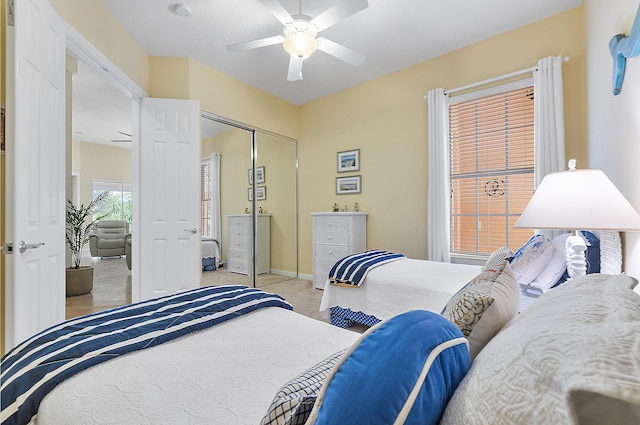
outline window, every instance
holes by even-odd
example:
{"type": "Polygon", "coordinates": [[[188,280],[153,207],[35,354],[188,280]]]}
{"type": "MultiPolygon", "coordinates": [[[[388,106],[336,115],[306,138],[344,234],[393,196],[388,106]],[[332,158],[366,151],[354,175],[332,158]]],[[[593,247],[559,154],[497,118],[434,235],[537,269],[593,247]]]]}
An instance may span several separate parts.
{"type": "Polygon", "coordinates": [[[524,82],[513,83],[486,91],[451,98],[449,110],[449,128],[451,207],[451,256],[485,257],[501,246],[520,247],[531,235],[531,229],[514,229],[514,225],[534,192],[534,89],[529,79],[524,82]]]}
{"type": "Polygon", "coordinates": [[[106,219],[124,220],[129,223],[129,229],[132,225],[132,204],[131,183],[105,181],[93,180],[93,197],[94,199],[101,193],[105,191],[109,192],[109,196],[97,206],[94,216],[102,216],[106,219]]]}
{"type": "Polygon", "coordinates": [[[201,165],[201,223],[202,235],[207,236],[211,236],[212,201],[211,194],[211,181],[212,165],[210,159],[203,159],[201,165]]]}

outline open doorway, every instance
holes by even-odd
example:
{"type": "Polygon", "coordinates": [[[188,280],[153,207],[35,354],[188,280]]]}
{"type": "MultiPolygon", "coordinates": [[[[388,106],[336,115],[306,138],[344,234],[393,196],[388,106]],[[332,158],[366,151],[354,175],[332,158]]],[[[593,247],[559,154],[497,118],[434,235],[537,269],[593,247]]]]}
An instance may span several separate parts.
{"type": "Polygon", "coordinates": [[[81,265],[93,267],[93,287],[91,292],[65,298],[65,313],[68,318],[131,303],[131,272],[128,266],[125,249],[125,236],[131,232],[133,224],[131,206],[132,168],[131,132],[132,106],[131,99],[112,83],[108,81],[83,61],[68,57],[71,69],[75,70],[72,77],[71,138],[71,154],[66,157],[71,159],[72,199],[76,205],[87,205],[100,193],[107,191],[108,195],[98,208],[95,214],[115,223],[120,221],[123,225],[122,247],[96,250],[97,243],[119,244],[119,241],[95,242],[101,240],[94,236],[84,248],[81,265]]]}

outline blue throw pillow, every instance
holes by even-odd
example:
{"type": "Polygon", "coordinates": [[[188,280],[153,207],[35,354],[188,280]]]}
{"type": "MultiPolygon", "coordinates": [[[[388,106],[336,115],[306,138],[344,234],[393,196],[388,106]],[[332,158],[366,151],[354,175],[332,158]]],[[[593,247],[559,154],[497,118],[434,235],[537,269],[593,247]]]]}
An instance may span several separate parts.
{"type": "Polygon", "coordinates": [[[371,328],[355,343],[334,368],[323,386],[307,423],[315,425],[356,424],[380,425],[393,424],[398,418],[405,424],[437,425],[448,401],[468,371],[471,362],[466,340],[458,328],[440,315],[432,312],[414,310],[394,317],[371,328]]]}
{"type": "MultiPolygon", "coordinates": [[[[587,251],[586,249],[585,254],[587,265],[587,274],[600,273],[601,268],[600,263],[600,241],[591,231],[580,231],[581,234],[587,242],[587,251]]],[[[569,279],[568,271],[565,272],[553,287],[556,287],[569,279]]]]}

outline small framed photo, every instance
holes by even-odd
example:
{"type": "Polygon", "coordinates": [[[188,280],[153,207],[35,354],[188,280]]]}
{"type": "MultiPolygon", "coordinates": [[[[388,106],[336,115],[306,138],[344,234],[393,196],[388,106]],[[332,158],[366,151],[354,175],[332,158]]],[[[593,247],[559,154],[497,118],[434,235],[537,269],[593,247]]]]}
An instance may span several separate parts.
{"type": "Polygon", "coordinates": [[[267,200],[266,199],[266,186],[259,186],[257,187],[256,188],[256,197],[257,201],[267,200]]]}
{"type": "MultiPolygon", "coordinates": [[[[266,167],[262,166],[256,168],[256,175],[257,183],[264,183],[265,181],[265,168],[266,167]]],[[[248,177],[249,185],[253,185],[253,173],[251,168],[249,169],[248,170],[248,177]]]]}
{"type": "MultiPolygon", "coordinates": [[[[259,201],[266,200],[266,186],[260,186],[256,187],[256,200],[259,201]]],[[[248,188],[248,200],[251,201],[253,200],[253,188],[249,187],[251,188],[248,188]]]]}
{"type": "Polygon", "coordinates": [[[358,176],[342,177],[336,177],[336,195],[347,194],[361,194],[361,177],[359,174],[358,176]]]}
{"type": "Polygon", "coordinates": [[[337,153],[337,172],[340,173],[345,172],[360,171],[360,149],[355,150],[345,151],[337,153]]]}

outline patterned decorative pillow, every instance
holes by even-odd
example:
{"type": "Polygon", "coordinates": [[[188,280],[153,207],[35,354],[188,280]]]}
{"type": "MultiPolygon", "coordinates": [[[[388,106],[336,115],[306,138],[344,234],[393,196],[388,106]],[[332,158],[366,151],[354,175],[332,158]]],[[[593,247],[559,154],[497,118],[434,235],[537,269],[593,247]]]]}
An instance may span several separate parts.
{"type": "Polygon", "coordinates": [[[503,246],[492,253],[482,268],[482,271],[485,271],[489,269],[493,269],[501,263],[505,261],[509,261],[513,258],[514,254],[512,250],[507,246],[503,246]]]}
{"type": "Polygon", "coordinates": [[[638,281],[625,275],[592,274],[566,283],[544,294],[496,335],[475,359],[470,370],[450,401],[442,418],[441,425],[482,424],[640,424],[640,296],[631,290],[638,281]]]}
{"type": "Polygon", "coordinates": [[[311,411],[316,400],[317,395],[331,370],[348,349],[344,349],[332,355],[318,363],[294,378],[279,389],[274,398],[266,414],[261,421],[261,425],[304,425],[311,411]]]}
{"type": "Polygon", "coordinates": [[[442,314],[447,319],[459,328],[469,341],[469,349],[472,360],[503,326],[517,314],[520,300],[519,286],[508,262],[504,261],[494,269],[488,269],[473,279],[449,300],[442,314]]]}
{"type": "Polygon", "coordinates": [[[514,274],[518,283],[525,285],[530,284],[550,262],[554,251],[553,245],[543,235],[534,235],[515,253],[511,265],[514,274]]]}
{"type": "Polygon", "coordinates": [[[382,425],[398,423],[409,424],[437,425],[448,401],[470,366],[470,359],[466,341],[459,329],[438,314],[426,311],[414,310],[393,317],[371,328],[356,341],[332,371],[321,391],[307,423],[313,425],[357,424],[382,425]]]}

